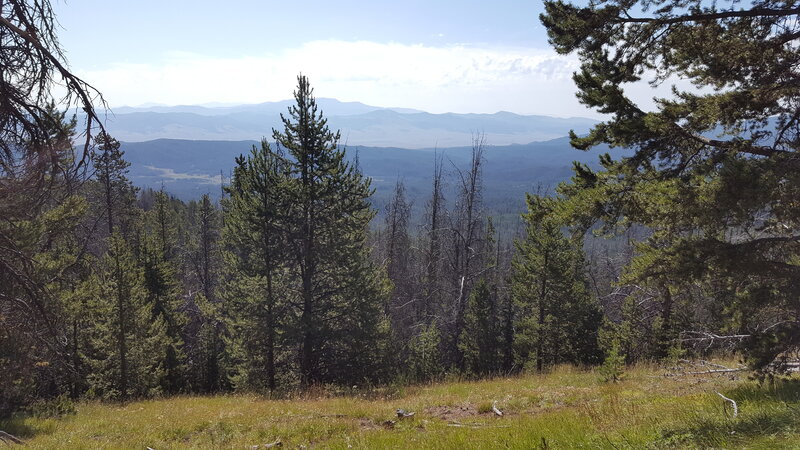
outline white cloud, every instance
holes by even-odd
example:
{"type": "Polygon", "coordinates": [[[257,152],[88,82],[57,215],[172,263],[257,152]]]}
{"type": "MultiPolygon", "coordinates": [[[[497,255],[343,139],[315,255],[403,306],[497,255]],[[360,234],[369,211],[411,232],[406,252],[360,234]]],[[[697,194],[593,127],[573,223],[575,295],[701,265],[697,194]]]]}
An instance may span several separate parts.
{"type": "Polygon", "coordinates": [[[211,102],[252,103],[290,98],[299,72],[309,76],[316,95],[383,106],[410,107],[435,112],[494,112],[499,110],[556,115],[590,115],[575,99],[571,75],[578,66],[577,57],[558,55],[550,50],[466,46],[436,47],[375,42],[326,40],[309,42],[300,47],[270,54],[239,58],[210,58],[202,55],[182,53],[165,53],[159,63],[120,63],[96,70],[79,71],[81,75],[101,90],[111,105],[135,105],[151,102],[167,104],[199,104],[211,102]]]}

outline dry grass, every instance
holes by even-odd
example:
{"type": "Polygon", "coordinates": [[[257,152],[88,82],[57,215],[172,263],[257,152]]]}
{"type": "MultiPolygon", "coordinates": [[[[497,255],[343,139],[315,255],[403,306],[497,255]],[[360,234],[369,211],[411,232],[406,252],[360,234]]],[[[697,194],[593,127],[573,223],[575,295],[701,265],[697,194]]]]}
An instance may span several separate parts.
{"type": "Polygon", "coordinates": [[[547,374],[512,377],[475,382],[463,381],[408,387],[391,395],[375,391],[335,397],[319,390],[291,400],[270,400],[255,396],[178,397],[119,404],[84,403],[77,406],[77,414],[57,419],[18,417],[0,423],[0,428],[22,437],[33,448],[223,448],[250,448],[280,441],[284,447],[353,448],[702,448],[714,447],[800,448],[800,379],[762,385],[728,376],[663,377],[664,369],[642,366],[628,370],[624,381],[616,384],[601,383],[596,373],[562,366],[547,374]],[[733,419],[716,390],[739,402],[740,415],[733,419]],[[398,419],[394,412],[398,408],[416,412],[412,418],[398,419]],[[505,415],[497,418],[490,410],[494,400],[505,415]]]}

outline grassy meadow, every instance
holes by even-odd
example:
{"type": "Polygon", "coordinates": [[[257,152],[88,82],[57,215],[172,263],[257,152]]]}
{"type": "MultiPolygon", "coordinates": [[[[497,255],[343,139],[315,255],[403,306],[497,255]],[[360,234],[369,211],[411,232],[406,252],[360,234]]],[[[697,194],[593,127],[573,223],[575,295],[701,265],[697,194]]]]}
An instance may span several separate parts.
{"type": "Polygon", "coordinates": [[[609,448],[800,448],[800,378],[759,384],[739,374],[687,375],[674,376],[669,369],[652,366],[629,368],[622,382],[604,384],[597,373],[564,366],[542,375],[531,374],[483,381],[456,381],[404,387],[334,393],[320,389],[277,401],[253,395],[197,396],[138,401],[125,404],[79,403],[75,413],[52,419],[22,415],[0,422],[0,429],[22,438],[30,448],[156,448],[313,448],[609,448]],[[734,419],[731,406],[717,392],[738,402],[739,414],[734,419]],[[415,415],[400,420],[395,412],[399,407],[415,415]],[[493,403],[505,414],[501,418],[492,412],[493,403]]]}

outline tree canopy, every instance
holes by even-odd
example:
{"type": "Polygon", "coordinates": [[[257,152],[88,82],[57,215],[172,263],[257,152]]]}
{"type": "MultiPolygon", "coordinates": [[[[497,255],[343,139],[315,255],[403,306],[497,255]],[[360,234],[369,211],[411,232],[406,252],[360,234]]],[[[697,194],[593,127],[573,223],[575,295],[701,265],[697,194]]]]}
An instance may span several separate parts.
{"type": "Polygon", "coordinates": [[[572,182],[559,188],[578,231],[585,231],[599,223],[608,232],[636,224],[645,225],[650,235],[637,245],[637,256],[627,265],[624,281],[654,286],[662,300],[663,325],[668,327],[675,302],[696,303],[697,291],[712,304],[721,304],[722,323],[694,323],[697,332],[724,331],[745,341],[755,367],[763,367],[800,345],[800,207],[799,147],[800,141],[799,5],[794,1],[719,2],[685,1],[602,1],[580,6],[560,1],[545,1],[546,11],[541,17],[553,46],[560,54],[576,53],[582,64],[574,77],[581,102],[611,116],[585,136],[571,135],[573,147],[584,150],[601,143],[634,149],[633,155],[615,161],[605,155],[600,172],[577,164],[572,182]],[[626,94],[626,86],[640,81],[662,86],[678,79],[689,80],[693,87],[680,89],[672,85],[671,95],[656,99],[653,111],[639,106],[626,94]]]}

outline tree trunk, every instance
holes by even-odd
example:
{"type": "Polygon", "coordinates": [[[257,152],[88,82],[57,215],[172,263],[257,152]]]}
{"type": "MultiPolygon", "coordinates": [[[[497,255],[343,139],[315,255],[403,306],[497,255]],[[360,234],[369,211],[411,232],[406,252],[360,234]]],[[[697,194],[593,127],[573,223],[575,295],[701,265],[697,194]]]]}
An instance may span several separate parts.
{"type": "Polygon", "coordinates": [[[273,287],[272,278],[271,267],[268,267],[267,280],[267,284],[268,294],[266,326],[267,326],[267,368],[268,388],[272,391],[276,390],[275,371],[275,359],[274,361],[275,334],[274,301],[273,287]]]}
{"type": "Polygon", "coordinates": [[[116,273],[117,283],[117,301],[118,331],[117,335],[120,369],[120,389],[122,398],[127,398],[128,394],[128,374],[127,345],[126,337],[127,331],[125,325],[126,318],[125,303],[122,281],[123,276],[122,271],[120,266],[119,255],[115,254],[116,273]]]}
{"type": "Polygon", "coordinates": [[[546,316],[545,305],[545,298],[547,294],[547,270],[549,262],[549,251],[544,251],[543,268],[540,283],[540,296],[538,304],[538,324],[539,330],[537,334],[537,357],[536,365],[537,367],[537,371],[541,372],[543,370],[544,362],[543,352],[544,346],[544,338],[545,332],[544,325],[546,316]]]}

